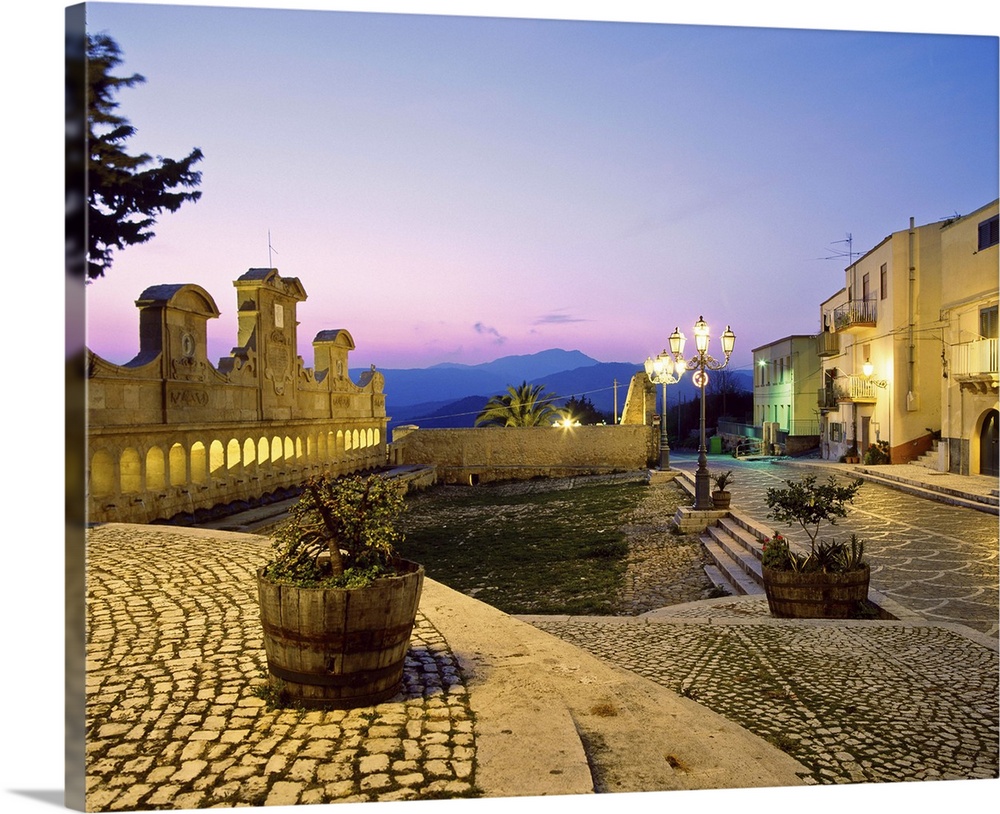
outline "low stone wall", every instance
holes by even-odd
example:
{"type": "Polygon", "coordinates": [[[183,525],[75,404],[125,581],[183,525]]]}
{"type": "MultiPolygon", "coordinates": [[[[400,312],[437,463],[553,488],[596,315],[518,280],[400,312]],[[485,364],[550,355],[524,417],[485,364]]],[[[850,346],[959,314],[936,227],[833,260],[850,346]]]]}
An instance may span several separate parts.
{"type": "Polygon", "coordinates": [[[565,477],[584,474],[635,471],[655,465],[657,451],[655,434],[650,426],[608,426],[508,428],[442,429],[396,428],[390,448],[390,462],[394,465],[432,465],[436,468],[438,481],[444,483],[481,483],[504,480],[523,480],[539,477],[565,477]]]}

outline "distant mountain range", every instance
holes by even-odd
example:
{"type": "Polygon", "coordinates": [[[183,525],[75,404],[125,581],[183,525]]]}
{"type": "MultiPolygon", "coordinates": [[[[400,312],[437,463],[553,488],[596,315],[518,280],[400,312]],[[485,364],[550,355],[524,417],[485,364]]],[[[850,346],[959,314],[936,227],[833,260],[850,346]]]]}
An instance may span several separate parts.
{"type": "MultiPolygon", "coordinates": [[[[644,370],[642,363],[600,362],[577,350],[551,349],[528,355],[507,356],[487,363],[472,365],[445,363],[422,369],[379,369],[385,377],[386,410],[389,417],[388,427],[410,423],[425,427],[473,427],[476,417],[490,398],[524,382],[544,386],[546,391],[564,400],[573,396],[586,398],[600,411],[611,415],[615,409],[617,392],[617,413],[621,414],[632,376],[644,370]]],[[[668,399],[672,405],[678,397],[687,402],[699,393],[686,375],[680,384],[668,387],[668,399]]],[[[752,389],[751,373],[744,371],[735,371],[740,386],[752,389]]],[[[352,379],[356,381],[364,369],[350,370],[352,379]]]]}

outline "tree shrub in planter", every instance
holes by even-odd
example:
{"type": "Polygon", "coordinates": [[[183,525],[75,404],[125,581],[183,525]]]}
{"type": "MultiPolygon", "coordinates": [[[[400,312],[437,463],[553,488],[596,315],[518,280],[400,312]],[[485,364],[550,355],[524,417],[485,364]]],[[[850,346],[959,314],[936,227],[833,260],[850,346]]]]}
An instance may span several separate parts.
{"type": "Polygon", "coordinates": [[[797,522],[810,538],[809,554],[793,553],[784,537],[776,533],[765,545],[762,559],[764,588],[772,616],[797,618],[848,618],[855,615],[867,597],[870,580],[870,567],[864,560],[864,542],[852,534],[849,542],[816,542],[820,526],[824,521],[834,526],[837,518],[847,516],[847,504],[852,502],[864,481],[858,479],[841,486],[832,475],[826,483],[818,484],[815,476],[807,476],[799,482],[786,481],[786,488],[769,488],[766,494],[769,516],[792,524],[797,522]]]}
{"type": "Polygon", "coordinates": [[[270,689],[280,700],[304,707],[344,708],[371,705],[391,698],[399,691],[405,658],[422,588],[424,567],[397,557],[394,547],[403,539],[395,523],[404,506],[400,486],[377,475],[334,478],[325,475],[307,481],[301,497],[274,535],[271,559],[258,571],[257,579],[270,689]]]}
{"type": "Polygon", "coordinates": [[[710,476],[716,487],[711,496],[713,501],[714,508],[718,510],[724,510],[729,509],[731,502],[731,494],[727,489],[728,485],[734,481],[731,470],[710,476]]]}

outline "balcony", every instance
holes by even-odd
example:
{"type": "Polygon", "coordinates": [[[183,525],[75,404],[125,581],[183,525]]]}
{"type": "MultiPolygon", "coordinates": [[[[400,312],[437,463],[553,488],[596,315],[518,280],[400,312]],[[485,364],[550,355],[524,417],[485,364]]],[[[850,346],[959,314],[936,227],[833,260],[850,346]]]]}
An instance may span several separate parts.
{"type": "Polygon", "coordinates": [[[951,375],[963,386],[970,385],[976,387],[981,386],[986,389],[997,387],[1000,380],[998,373],[998,339],[982,339],[957,345],[952,349],[950,371],[951,375]]]}
{"type": "Polygon", "coordinates": [[[842,402],[865,403],[875,403],[877,399],[878,384],[866,377],[850,375],[846,377],[846,382],[836,385],[836,398],[842,402]]]}
{"type": "Polygon", "coordinates": [[[829,388],[822,388],[818,390],[818,406],[821,413],[825,413],[837,410],[839,407],[839,401],[834,391],[829,388]]]}
{"type": "Polygon", "coordinates": [[[877,313],[876,302],[873,298],[868,300],[852,300],[836,308],[833,313],[834,324],[836,331],[849,331],[875,327],[877,322],[877,313]]]}
{"type": "Polygon", "coordinates": [[[817,335],[817,355],[821,357],[837,356],[840,351],[839,345],[840,345],[838,333],[824,331],[817,335]]]}

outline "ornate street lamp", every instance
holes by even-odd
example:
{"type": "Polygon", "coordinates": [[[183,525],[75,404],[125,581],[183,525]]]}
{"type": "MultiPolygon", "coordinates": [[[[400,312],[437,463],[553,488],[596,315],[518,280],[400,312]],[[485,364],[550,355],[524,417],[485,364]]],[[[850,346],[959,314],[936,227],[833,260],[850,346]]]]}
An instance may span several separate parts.
{"type": "Polygon", "coordinates": [[[694,327],[695,341],[697,354],[689,360],[685,360],[683,354],[686,338],[677,328],[669,338],[670,348],[677,365],[685,369],[696,371],[692,378],[695,385],[699,387],[701,399],[700,410],[700,437],[698,463],[695,481],[695,510],[710,510],[713,506],[710,495],[710,476],[707,466],[705,389],[708,382],[707,370],[721,370],[727,366],[735,344],[735,335],[729,326],[720,338],[725,359],[721,362],[708,355],[710,336],[709,327],[701,316],[694,327]]]}
{"type": "Polygon", "coordinates": [[[677,365],[665,348],[656,358],[648,357],[644,365],[646,373],[652,384],[662,384],[662,406],[660,422],[660,441],[659,470],[669,470],[669,449],[667,429],[667,385],[678,383],[683,375],[685,368],[681,365],[677,365]]]}

